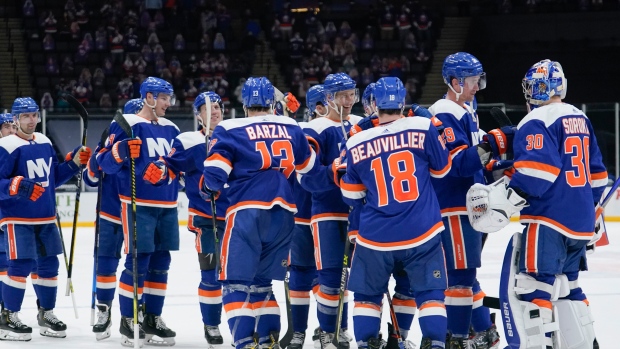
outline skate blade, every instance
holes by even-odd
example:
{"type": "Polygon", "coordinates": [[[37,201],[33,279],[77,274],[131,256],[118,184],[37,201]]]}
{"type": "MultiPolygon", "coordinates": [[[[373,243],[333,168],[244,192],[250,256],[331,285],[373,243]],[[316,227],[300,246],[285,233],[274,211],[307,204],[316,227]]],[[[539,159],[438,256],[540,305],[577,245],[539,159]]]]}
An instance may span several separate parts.
{"type": "Polygon", "coordinates": [[[212,338],[210,341],[205,335],[206,341],[207,339],[208,344],[213,345],[220,345],[224,343],[223,339],[222,337],[216,338],[212,338]]]}
{"type": "MultiPolygon", "coordinates": [[[[126,336],[123,335],[121,339],[121,345],[125,347],[134,347],[133,337],[131,339],[126,336]]],[[[142,348],[144,344],[144,340],[140,338],[139,343],[139,347],[142,348]]]]}
{"type": "Polygon", "coordinates": [[[111,332],[109,328],[107,330],[103,332],[95,333],[96,335],[96,340],[99,341],[104,340],[110,337],[111,336],[111,332]]]}
{"type": "Polygon", "coordinates": [[[32,337],[30,333],[24,333],[20,334],[5,330],[0,330],[0,340],[5,341],[29,341],[33,338],[32,337]]]}
{"type": "Polygon", "coordinates": [[[41,327],[40,330],[40,335],[43,336],[54,338],[65,338],[66,336],[66,332],[64,331],[54,331],[49,328],[43,327],[41,327]]]}
{"type": "Polygon", "coordinates": [[[145,344],[151,346],[173,346],[175,345],[175,341],[174,337],[164,338],[154,335],[150,334],[146,334],[145,337],[145,344]]]}

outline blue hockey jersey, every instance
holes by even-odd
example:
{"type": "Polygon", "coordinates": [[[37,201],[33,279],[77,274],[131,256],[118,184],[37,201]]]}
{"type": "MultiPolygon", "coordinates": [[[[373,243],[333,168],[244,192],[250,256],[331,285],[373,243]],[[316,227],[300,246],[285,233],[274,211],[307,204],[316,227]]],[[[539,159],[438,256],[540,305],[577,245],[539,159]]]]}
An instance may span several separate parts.
{"type": "Polygon", "coordinates": [[[50,140],[45,135],[35,132],[33,140],[26,140],[16,135],[11,135],[0,138],[0,198],[1,202],[0,207],[0,225],[11,224],[47,224],[55,222],[56,206],[55,188],[65,183],[72,177],[79,172],[79,168],[72,160],[58,163],[57,157],[50,140]],[[46,189],[36,202],[14,195],[10,196],[11,179],[17,176],[22,176],[40,183],[46,189]]]}
{"type": "MultiPolygon", "coordinates": [[[[100,210],[100,218],[117,224],[121,224],[121,205],[119,195],[119,185],[117,175],[113,174],[103,174],[101,205],[100,210]]],[[[95,166],[101,168],[95,158],[95,163],[92,163],[93,158],[91,157],[83,174],[83,180],[88,186],[97,187],[100,179],[94,177],[93,169],[96,169],[95,166]]],[[[97,147],[94,153],[98,153],[102,151],[101,147],[97,147]]]]}
{"type": "Polygon", "coordinates": [[[452,159],[452,167],[448,175],[440,179],[435,178],[431,181],[436,192],[441,210],[442,216],[462,215],[467,217],[466,202],[466,193],[474,183],[484,183],[483,168],[476,147],[480,140],[478,121],[475,111],[462,107],[456,103],[447,99],[440,99],[430,107],[429,111],[441,121],[444,127],[443,137],[452,159]]]}
{"type": "MultiPolygon", "coordinates": [[[[204,170],[204,159],[206,159],[207,153],[205,142],[205,134],[201,131],[192,131],[182,133],[175,138],[170,153],[164,159],[170,169],[176,173],[185,172],[185,188],[189,203],[189,215],[198,215],[207,218],[212,218],[211,202],[206,201],[200,196],[199,187],[199,182],[204,170]]],[[[228,189],[223,189],[216,201],[216,216],[218,220],[225,220],[225,215],[228,208],[228,199],[227,195],[228,189]]]]}
{"type": "Polygon", "coordinates": [[[518,188],[530,195],[527,200],[530,205],[521,211],[520,221],[524,223],[538,223],[549,227],[571,238],[590,241],[594,232],[595,217],[594,204],[600,200],[608,180],[608,176],[601,155],[590,121],[583,112],[570,104],[552,103],[532,110],[518,125],[514,140],[515,167],[516,171],[509,186],[518,188]]]}
{"type": "MultiPolygon", "coordinates": [[[[178,128],[169,120],[162,118],[152,122],[134,114],[124,114],[123,116],[131,127],[134,137],[142,140],[140,155],[135,161],[136,187],[136,205],[171,208],[177,208],[178,188],[178,181],[176,180],[156,186],[142,179],[142,175],[146,167],[153,161],[168,154],[172,147],[173,139],[180,133],[178,128]]],[[[106,143],[104,150],[97,155],[97,161],[104,172],[110,174],[117,174],[119,185],[119,195],[122,202],[131,203],[131,176],[129,160],[118,162],[113,155],[111,149],[115,143],[130,138],[114,120],[110,126],[110,135],[106,143]]]]}
{"type": "Polygon", "coordinates": [[[266,115],[239,119],[224,120],[215,128],[208,157],[204,164],[204,179],[206,186],[214,190],[220,190],[226,182],[230,185],[228,196],[230,205],[227,215],[242,209],[250,208],[265,209],[278,205],[294,213],[297,211],[290,183],[295,173],[313,175],[318,169],[316,155],[309,145],[304,133],[294,120],[277,115],[266,115]]]}
{"type": "Polygon", "coordinates": [[[359,226],[356,243],[375,250],[399,250],[418,246],[444,230],[437,198],[430,182],[431,178],[442,178],[448,174],[452,165],[452,160],[443,140],[428,118],[404,118],[364,131],[353,136],[347,142],[347,171],[340,183],[342,194],[348,204],[357,207],[365,199],[365,204],[361,207],[359,226]]]}
{"type": "MultiPolygon", "coordinates": [[[[295,223],[297,224],[310,225],[311,213],[312,201],[312,197],[311,193],[304,189],[300,184],[298,179],[292,180],[294,201],[297,207],[297,212],[295,215],[295,223]]],[[[305,122],[299,122],[298,124],[302,129],[306,127],[307,123],[305,122]]],[[[318,153],[317,156],[321,156],[318,153]]]]}
{"type": "MultiPolygon", "coordinates": [[[[340,190],[334,182],[333,175],[331,169],[333,160],[340,156],[340,150],[344,139],[341,122],[332,120],[326,117],[320,117],[309,122],[304,129],[304,132],[318,143],[319,147],[319,161],[322,166],[323,173],[315,176],[301,176],[300,181],[303,187],[312,193],[312,220],[346,220],[349,212],[349,206],[344,203],[340,190]]],[[[362,118],[355,115],[349,115],[347,120],[343,121],[347,135],[352,127],[358,123],[362,118]]]]}

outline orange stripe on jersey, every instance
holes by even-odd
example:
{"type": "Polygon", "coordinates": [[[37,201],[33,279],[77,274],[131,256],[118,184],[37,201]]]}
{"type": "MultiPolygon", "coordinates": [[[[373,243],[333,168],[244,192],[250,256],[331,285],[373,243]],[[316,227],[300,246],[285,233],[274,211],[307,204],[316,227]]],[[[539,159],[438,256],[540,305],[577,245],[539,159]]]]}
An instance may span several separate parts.
{"type": "Polygon", "coordinates": [[[415,307],[417,306],[415,300],[411,299],[405,299],[407,300],[402,299],[395,298],[394,297],[392,302],[394,306],[398,306],[415,307]]]}
{"type": "Polygon", "coordinates": [[[519,168],[526,168],[543,171],[551,174],[557,177],[560,173],[560,169],[554,166],[549,165],[544,163],[533,161],[518,161],[514,163],[514,167],[518,169],[519,168]]]}
{"type": "Polygon", "coordinates": [[[208,297],[218,297],[222,296],[222,291],[221,289],[215,290],[207,290],[199,289],[199,296],[208,297]]]}
{"type": "Polygon", "coordinates": [[[366,308],[378,311],[381,311],[381,307],[378,305],[369,303],[365,303],[355,302],[354,305],[355,308],[366,308]]]}
{"type": "Polygon", "coordinates": [[[454,158],[456,155],[465,149],[469,148],[468,147],[467,145],[461,145],[449,151],[450,154],[450,158],[454,158]]]}
{"type": "Polygon", "coordinates": [[[251,304],[251,308],[254,310],[257,310],[263,308],[274,307],[278,307],[278,305],[276,301],[274,300],[270,300],[265,303],[264,300],[260,300],[251,304]]]}
{"type": "Polygon", "coordinates": [[[167,283],[163,283],[150,281],[145,281],[144,283],[144,287],[150,288],[153,289],[166,290],[167,288],[167,283]]]}
{"type": "Polygon", "coordinates": [[[289,293],[291,298],[310,298],[309,291],[296,291],[290,290],[289,293]]]}
{"type": "Polygon", "coordinates": [[[589,238],[593,236],[594,232],[577,232],[570,229],[558,222],[549,218],[541,216],[521,215],[519,220],[525,221],[530,220],[537,221],[541,221],[546,223],[550,225],[555,229],[557,229],[573,236],[573,237],[584,238],[589,238]]]}
{"type": "Polygon", "coordinates": [[[228,218],[226,222],[226,226],[224,234],[221,245],[220,265],[221,265],[219,276],[219,280],[226,280],[227,274],[226,272],[228,256],[229,246],[231,234],[235,223],[235,219],[236,213],[232,213],[228,218]]]}
{"type": "Polygon", "coordinates": [[[227,159],[219,154],[215,153],[206,159],[208,160],[206,161],[221,161],[225,163],[229,166],[232,167],[232,163],[227,159]]]}
{"type": "Polygon", "coordinates": [[[357,192],[366,190],[366,188],[364,184],[355,184],[347,183],[341,180],[340,183],[341,188],[348,191],[357,192]]]}
{"type": "Polygon", "coordinates": [[[453,207],[449,208],[441,209],[440,212],[443,215],[453,213],[461,214],[460,213],[466,214],[467,210],[467,208],[465,207],[453,207]]]}
{"type": "Polygon", "coordinates": [[[128,215],[128,207],[127,203],[123,202],[121,202],[121,208],[122,224],[124,239],[124,248],[125,254],[129,253],[129,236],[128,215]]]}
{"type": "Polygon", "coordinates": [[[34,280],[38,279],[38,274],[36,273],[31,273],[31,275],[30,275],[32,280],[34,280]]]}
{"type": "Polygon", "coordinates": [[[456,269],[463,269],[467,268],[467,263],[465,253],[464,238],[461,226],[460,217],[456,216],[450,216],[449,219],[450,232],[452,240],[454,260],[455,265],[456,269]]]}
{"type": "Polygon", "coordinates": [[[486,295],[483,291],[481,291],[473,295],[473,300],[474,302],[478,301],[483,300],[486,295]]]}
{"type": "Polygon", "coordinates": [[[332,295],[330,294],[323,293],[323,292],[319,290],[317,294],[317,297],[320,297],[327,300],[334,301],[338,301],[339,299],[339,294],[332,295]]]}
{"type": "Polygon", "coordinates": [[[55,215],[50,217],[36,218],[32,218],[10,217],[6,217],[1,220],[0,221],[0,225],[2,225],[6,222],[12,222],[36,224],[38,223],[42,224],[43,223],[54,223],[56,219],[55,215]]]}
{"type": "Polygon", "coordinates": [[[223,304],[224,310],[227,312],[235,310],[244,308],[249,309],[253,309],[252,304],[248,302],[249,303],[239,302],[230,302],[232,303],[223,304]]]}
{"type": "Polygon", "coordinates": [[[437,223],[427,231],[421,235],[415,238],[409,240],[393,242],[378,242],[365,239],[361,235],[357,235],[356,241],[361,243],[381,248],[385,248],[405,246],[418,243],[424,240],[433,234],[437,232],[437,229],[443,227],[443,223],[441,221],[437,223]]]}
{"type": "Polygon", "coordinates": [[[227,211],[227,215],[233,212],[243,208],[245,206],[273,207],[276,204],[281,204],[291,209],[296,209],[296,205],[293,203],[289,203],[284,199],[280,197],[276,197],[276,198],[269,202],[259,201],[243,201],[238,203],[233,206],[230,206],[227,211]]]}
{"type": "Polygon", "coordinates": [[[604,211],[603,207],[601,206],[600,206],[596,209],[595,214],[595,220],[598,220],[600,216],[604,211]]]}
{"type": "Polygon", "coordinates": [[[121,221],[121,218],[107,213],[102,211],[99,212],[100,216],[106,217],[112,220],[119,221],[121,221]]]}
{"type": "Polygon", "coordinates": [[[320,270],[322,269],[322,264],[320,248],[320,240],[318,222],[313,222],[311,225],[311,231],[313,236],[314,252],[315,261],[317,269],[320,270]]]}
{"type": "Polygon", "coordinates": [[[606,170],[605,172],[595,173],[591,173],[591,178],[592,180],[596,180],[607,179],[608,178],[608,174],[606,170]]]}
{"type": "MultiPolygon", "coordinates": [[[[119,284],[119,288],[120,288],[128,292],[134,293],[133,292],[133,285],[125,284],[124,282],[120,282],[119,284]]],[[[141,294],[143,293],[143,287],[139,287],[138,289],[138,293],[141,294]]]]}
{"type": "MultiPolygon", "coordinates": [[[[164,201],[154,200],[140,199],[136,198],[136,203],[150,204],[157,205],[162,205],[166,206],[177,205],[177,201],[164,201]]],[[[123,195],[119,195],[119,198],[124,201],[129,202],[131,201],[131,197],[128,197],[123,195]]]]}
{"type": "Polygon", "coordinates": [[[423,310],[428,308],[435,307],[440,308],[444,308],[445,310],[445,306],[443,303],[435,302],[426,302],[420,306],[419,310],[423,310]]]}
{"type": "MultiPolygon", "coordinates": [[[[296,170],[301,171],[305,169],[310,163],[310,162],[313,158],[313,156],[311,155],[307,157],[304,162],[295,166],[296,170]]],[[[313,151],[311,147],[310,148],[310,152],[312,153],[313,151]]]]}
{"type": "Polygon", "coordinates": [[[431,168],[429,168],[429,170],[431,174],[431,176],[436,177],[442,177],[446,174],[451,170],[452,162],[452,158],[450,157],[448,157],[447,165],[443,168],[439,170],[434,170],[431,168]]]}
{"type": "Polygon", "coordinates": [[[535,223],[528,224],[527,233],[527,241],[525,255],[525,261],[526,271],[529,273],[537,273],[537,249],[538,237],[539,225],[535,223]]]}
{"type": "Polygon", "coordinates": [[[105,276],[97,275],[96,280],[97,282],[108,283],[115,283],[117,279],[116,280],[116,276],[105,276]]]}
{"type": "MultiPolygon", "coordinates": [[[[468,288],[455,288],[451,289],[447,289],[444,293],[446,297],[463,298],[470,298],[474,295],[473,294],[472,290],[468,288]]],[[[420,309],[424,308],[424,306],[423,305],[420,309]]]]}
{"type": "Polygon", "coordinates": [[[321,214],[313,215],[311,218],[312,221],[324,219],[322,218],[348,218],[349,213],[323,213],[321,214]]]}
{"type": "Polygon", "coordinates": [[[314,146],[315,152],[317,155],[320,151],[320,147],[319,144],[313,137],[306,135],[308,142],[311,146],[314,146]]]}
{"type": "Polygon", "coordinates": [[[311,223],[310,219],[307,219],[295,217],[295,224],[299,224],[308,225],[311,223]]]}

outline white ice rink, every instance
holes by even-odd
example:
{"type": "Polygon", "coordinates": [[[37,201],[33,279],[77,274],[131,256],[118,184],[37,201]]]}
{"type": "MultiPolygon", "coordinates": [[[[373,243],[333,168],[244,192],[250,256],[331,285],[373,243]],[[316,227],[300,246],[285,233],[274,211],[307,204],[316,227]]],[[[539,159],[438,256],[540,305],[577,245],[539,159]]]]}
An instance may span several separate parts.
{"type": "MultiPolygon", "coordinates": [[[[20,318],[33,328],[33,341],[23,343],[11,342],[0,342],[1,349],[23,348],[121,348],[118,329],[120,316],[117,297],[114,302],[112,336],[106,340],[97,342],[89,326],[93,259],[92,261],[94,228],[79,228],[77,236],[73,278],[80,319],[75,319],[70,297],[65,297],[66,272],[61,256],[61,271],[59,277],[59,293],[55,314],[68,325],[67,338],[57,339],[39,336],[36,318],[35,296],[29,280],[20,318]]],[[[194,235],[181,226],[181,250],[173,253],[167,294],[163,317],[169,327],[177,332],[175,348],[207,348],[207,343],[203,336],[203,327],[198,303],[197,288],[201,277],[193,242],[194,235]]],[[[620,329],[620,223],[607,223],[610,245],[598,249],[588,260],[590,270],[581,274],[580,284],[588,296],[595,320],[595,328],[601,348],[618,348],[618,336],[614,332],[620,329]]],[[[506,245],[513,232],[520,230],[519,224],[513,223],[504,230],[489,236],[483,254],[483,267],[479,270],[478,277],[484,291],[490,296],[497,296],[501,263],[506,245]]],[[[287,324],[282,282],[274,282],[274,289],[282,314],[282,335],[286,330],[287,324]]],[[[312,349],[311,333],[317,325],[316,308],[312,299],[310,320],[305,348],[312,349]]],[[[223,311],[220,328],[226,342],[220,348],[230,348],[231,338],[223,311]]],[[[416,316],[409,338],[418,346],[421,336],[416,316]]],[[[386,334],[389,312],[383,311],[382,331],[386,334]]],[[[67,249],[70,242],[71,228],[63,228],[67,249]]],[[[350,326],[352,333],[352,319],[348,318],[350,326]]],[[[502,340],[501,349],[507,344],[502,340]]],[[[499,333],[504,336],[502,328],[499,333]]]]}

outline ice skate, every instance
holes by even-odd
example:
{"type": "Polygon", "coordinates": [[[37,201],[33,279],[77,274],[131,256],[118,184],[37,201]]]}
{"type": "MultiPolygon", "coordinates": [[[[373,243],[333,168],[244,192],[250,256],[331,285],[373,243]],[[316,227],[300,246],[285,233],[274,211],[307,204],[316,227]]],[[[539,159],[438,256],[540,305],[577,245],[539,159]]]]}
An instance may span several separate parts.
{"type": "Polygon", "coordinates": [[[142,326],[145,333],[145,342],[147,345],[162,346],[173,346],[175,343],[175,339],[176,333],[172,330],[167,327],[161,316],[146,313],[142,326]]]}
{"type": "Polygon", "coordinates": [[[109,338],[111,335],[111,331],[110,329],[112,324],[111,320],[111,316],[110,307],[105,304],[97,304],[98,311],[97,318],[97,322],[92,329],[95,334],[98,341],[109,338]]]}
{"type": "Polygon", "coordinates": [[[205,337],[208,343],[213,345],[216,344],[223,344],[223,338],[219,330],[219,326],[213,326],[205,325],[204,328],[205,337]]]}
{"type": "Polygon", "coordinates": [[[384,349],[387,343],[380,338],[370,338],[367,343],[367,348],[370,349],[384,349]]]}
{"type": "Polygon", "coordinates": [[[279,342],[279,332],[275,331],[271,331],[269,337],[269,342],[263,343],[260,346],[261,349],[281,349],[279,342]]]}
{"type": "MultiPolygon", "coordinates": [[[[133,321],[135,319],[121,316],[120,332],[122,336],[121,341],[121,345],[128,347],[134,347],[133,338],[134,340],[133,321]]],[[[139,342],[140,340],[139,346],[142,347],[144,343],[145,334],[141,326],[139,324],[139,342]]]]}
{"type": "Polygon", "coordinates": [[[24,324],[19,318],[17,312],[12,312],[8,310],[4,309],[0,315],[0,340],[11,341],[30,341],[31,339],[32,328],[24,324]]]}
{"type": "Polygon", "coordinates": [[[53,312],[53,309],[48,309],[40,308],[37,317],[38,323],[40,327],[40,334],[44,336],[56,338],[65,338],[67,326],[63,322],[59,320],[53,312]]]}
{"type": "Polygon", "coordinates": [[[446,349],[474,349],[472,342],[467,338],[451,337],[450,341],[446,344],[446,349]]]}
{"type": "Polygon", "coordinates": [[[305,333],[299,332],[294,332],[290,343],[288,347],[286,348],[291,349],[302,349],[305,341],[305,337],[306,337],[305,333]]]}
{"type": "Polygon", "coordinates": [[[437,341],[433,341],[429,338],[423,338],[420,345],[420,349],[443,349],[445,344],[437,341]]]}
{"type": "Polygon", "coordinates": [[[494,323],[490,328],[484,331],[477,333],[476,334],[473,339],[473,349],[497,349],[500,344],[500,336],[494,323]]]}

